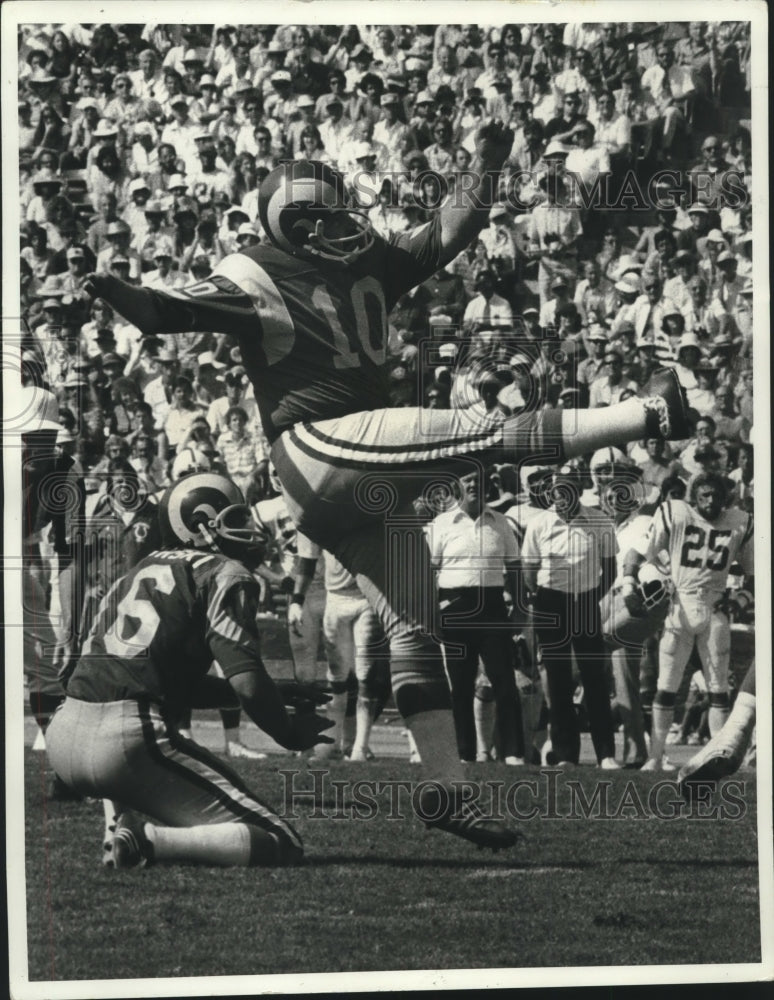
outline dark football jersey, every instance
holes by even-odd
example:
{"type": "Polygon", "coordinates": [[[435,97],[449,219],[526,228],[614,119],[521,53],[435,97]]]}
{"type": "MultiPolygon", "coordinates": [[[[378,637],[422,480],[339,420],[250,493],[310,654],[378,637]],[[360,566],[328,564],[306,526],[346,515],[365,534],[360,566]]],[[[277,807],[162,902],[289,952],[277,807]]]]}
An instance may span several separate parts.
{"type": "Polygon", "coordinates": [[[116,584],[101,603],[97,619],[83,647],[83,653],[69,681],[68,696],[89,702],[106,702],[145,697],[174,713],[190,705],[193,691],[216,659],[226,677],[262,667],[256,619],[260,590],[253,576],[240,564],[220,554],[189,550],[176,550],[151,553],[116,584]]]}
{"type": "Polygon", "coordinates": [[[440,261],[440,218],[409,232],[397,234],[387,241],[377,236],[371,249],[351,264],[304,260],[262,244],[226,257],[207,280],[172,292],[147,291],[154,298],[159,317],[158,331],[207,330],[238,336],[244,366],[253,383],[265,432],[270,443],[284,430],[299,422],[327,419],[389,405],[386,358],[388,338],[388,314],[401,295],[436,272],[440,261]]]}

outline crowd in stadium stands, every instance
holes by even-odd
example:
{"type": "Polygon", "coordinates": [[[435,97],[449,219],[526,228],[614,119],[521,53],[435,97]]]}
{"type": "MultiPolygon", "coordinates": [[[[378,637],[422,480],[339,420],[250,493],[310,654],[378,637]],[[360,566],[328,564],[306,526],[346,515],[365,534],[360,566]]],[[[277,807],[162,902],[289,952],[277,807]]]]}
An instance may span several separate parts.
{"type": "MultiPolygon", "coordinates": [[[[88,619],[89,595],[105,593],[104,561],[78,563],[85,587],[68,578],[76,522],[113,512],[142,552],[154,538],[151,522],[141,532],[119,500],[137,481],[150,499],[192,469],[225,471],[253,504],[275,497],[258,407],[235,341],[223,334],[185,333],[146,339],[105,303],[85,296],[81,280],[92,270],[152,288],[171,290],[206,279],[225,256],[263,240],[256,191],[273,167],[287,159],[323,159],[343,172],[354,202],[384,237],[424,224],[444,198],[464,194],[464,172],[474,164],[476,129],[489,116],[509,122],[515,138],[487,226],[463,254],[401,300],[391,315],[387,374],[393,406],[500,408],[507,413],[539,407],[605,407],[637,392],[657,365],[673,365],[693,410],[695,434],[685,442],[641,441],[630,447],[627,459],[642,469],[645,503],[682,490],[703,469],[727,476],[730,502],[749,512],[753,500],[752,245],[749,25],[742,22],[696,23],[334,26],[79,24],[26,25],[19,33],[19,120],[21,303],[27,331],[22,346],[22,383],[46,386],[59,402],[57,453],[83,493],[79,517],[28,536],[28,550],[55,562],[75,620],[88,619]]],[[[488,479],[488,502],[510,520],[520,546],[527,526],[515,516],[530,500],[517,470],[503,466],[488,479]]],[[[587,506],[600,507],[598,483],[579,460],[587,506]]],[[[499,734],[509,758],[517,754],[509,734],[499,734]]],[[[464,756],[475,753],[468,722],[464,756]]],[[[118,573],[126,553],[116,555],[110,571],[118,573]]]]}

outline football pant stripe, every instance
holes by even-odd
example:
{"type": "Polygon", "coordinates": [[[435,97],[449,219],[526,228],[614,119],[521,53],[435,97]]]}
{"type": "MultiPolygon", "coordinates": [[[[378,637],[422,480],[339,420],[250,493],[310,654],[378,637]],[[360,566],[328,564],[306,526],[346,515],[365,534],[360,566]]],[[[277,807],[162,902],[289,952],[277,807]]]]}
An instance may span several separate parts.
{"type": "Polygon", "coordinates": [[[468,454],[473,450],[479,451],[494,447],[502,442],[502,426],[498,426],[471,434],[447,438],[432,445],[426,443],[395,445],[363,444],[334,437],[323,433],[312,424],[295,425],[291,434],[296,443],[317,452],[319,458],[344,460],[350,462],[391,465],[397,463],[405,466],[407,454],[416,462],[428,461],[468,454]]]}
{"type": "MultiPolygon", "coordinates": [[[[165,726],[165,738],[162,742],[158,741],[148,700],[138,700],[139,712],[145,745],[152,759],[160,766],[205,791],[238,821],[245,822],[284,836],[300,848],[303,844],[292,826],[282,821],[271,808],[260,801],[248,788],[235,772],[205,748],[185,739],[165,726]]],[[[203,816],[202,820],[206,823],[207,817],[203,816]]]]}

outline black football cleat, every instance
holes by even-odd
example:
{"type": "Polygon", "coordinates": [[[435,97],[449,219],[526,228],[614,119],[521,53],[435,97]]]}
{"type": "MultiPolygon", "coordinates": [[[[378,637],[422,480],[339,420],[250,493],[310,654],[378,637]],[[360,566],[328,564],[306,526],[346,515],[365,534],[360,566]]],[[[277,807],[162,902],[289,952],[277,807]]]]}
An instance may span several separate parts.
{"type": "Polygon", "coordinates": [[[417,815],[424,823],[426,827],[442,830],[470,841],[482,849],[486,847],[496,851],[500,849],[513,847],[523,838],[522,834],[510,829],[497,819],[486,817],[483,811],[473,798],[465,798],[455,789],[432,783],[422,790],[416,811],[417,815]]]}
{"type": "Polygon", "coordinates": [[[112,854],[113,866],[117,869],[141,868],[153,863],[153,848],[144,831],[145,823],[137,815],[130,811],[126,811],[119,816],[116,822],[116,828],[113,837],[112,854]]]}
{"type": "Polygon", "coordinates": [[[692,430],[688,417],[688,405],[684,389],[681,385],[674,370],[670,368],[661,368],[654,373],[640,392],[647,410],[647,436],[659,437],[669,440],[684,440],[691,437],[692,430]]]}
{"type": "Polygon", "coordinates": [[[735,730],[730,734],[721,730],[688,762],[680,770],[678,776],[678,788],[685,799],[690,802],[700,787],[717,787],[718,782],[736,772],[741,766],[749,744],[752,729],[751,725],[742,730],[735,730]]]}

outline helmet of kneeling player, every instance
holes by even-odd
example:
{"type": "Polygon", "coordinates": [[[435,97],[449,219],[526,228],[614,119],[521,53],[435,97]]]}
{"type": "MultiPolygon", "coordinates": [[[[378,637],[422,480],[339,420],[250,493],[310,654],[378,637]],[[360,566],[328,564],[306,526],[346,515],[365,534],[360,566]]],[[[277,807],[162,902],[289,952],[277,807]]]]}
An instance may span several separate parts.
{"type": "Polygon", "coordinates": [[[346,264],[354,261],[371,247],[374,241],[372,225],[366,214],[351,206],[342,174],[321,161],[293,161],[275,168],[264,180],[259,188],[258,211],[261,224],[272,245],[290,254],[346,264]]]}
{"type": "Polygon", "coordinates": [[[163,544],[171,549],[183,547],[217,550],[232,558],[261,557],[266,543],[266,535],[254,520],[239,488],[225,476],[203,472],[187,476],[167,489],[159,503],[159,522],[163,544]]]}
{"type": "Polygon", "coordinates": [[[727,498],[727,487],[725,478],[718,473],[708,471],[697,474],[690,484],[689,500],[700,515],[709,521],[713,521],[719,517],[725,507],[727,498]]]}

